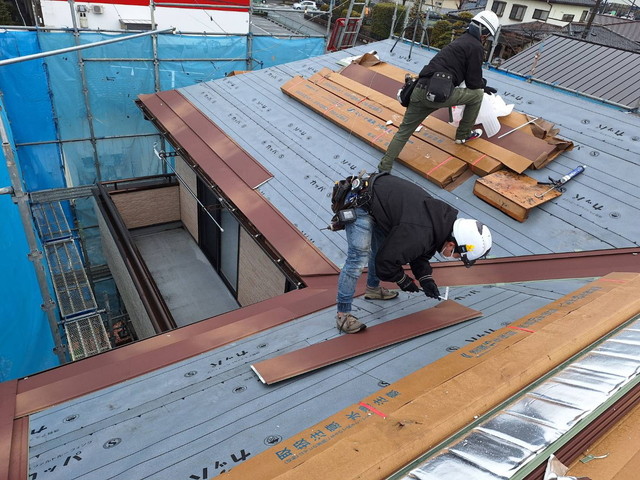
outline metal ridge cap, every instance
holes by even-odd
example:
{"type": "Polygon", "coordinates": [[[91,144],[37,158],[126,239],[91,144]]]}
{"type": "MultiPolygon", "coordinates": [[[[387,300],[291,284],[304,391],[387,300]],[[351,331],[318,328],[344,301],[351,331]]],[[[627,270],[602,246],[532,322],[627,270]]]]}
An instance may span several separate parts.
{"type": "Polygon", "coordinates": [[[640,247],[629,247],[629,248],[531,255],[517,257],[488,259],[479,261],[471,268],[467,268],[457,262],[453,263],[444,262],[433,264],[434,275],[441,285],[474,285],[569,278],[579,278],[598,277],[613,272],[640,272],[640,247]],[[635,257],[636,261],[631,261],[635,257]]]}

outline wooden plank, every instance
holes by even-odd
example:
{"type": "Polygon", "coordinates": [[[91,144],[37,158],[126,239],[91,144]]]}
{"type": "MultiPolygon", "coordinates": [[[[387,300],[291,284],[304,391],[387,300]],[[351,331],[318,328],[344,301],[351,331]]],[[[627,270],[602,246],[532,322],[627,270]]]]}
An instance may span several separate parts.
{"type": "MultiPolygon", "coordinates": [[[[309,81],[301,77],[295,77],[281,87],[282,91],[323,116],[379,150],[385,151],[397,128],[372,115],[309,81]]],[[[465,163],[453,156],[433,148],[428,144],[416,138],[411,138],[398,158],[404,164],[440,187],[444,187],[461,175],[467,167],[465,163]]]]}
{"type": "MultiPolygon", "coordinates": [[[[532,168],[541,169],[563,152],[573,149],[573,142],[556,137],[559,130],[553,128],[553,124],[543,119],[536,120],[536,126],[528,126],[519,131],[500,138],[500,136],[515,128],[520,126],[529,120],[525,114],[515,111],[507,116],[499,117],[499,121],[503,126],[497,134],[490,138],[485,136],[480,139],[486,139],[492,143],[518,153],[532,161],[532,168]],[[540,142],[529,142],[520,137],[524,134],[528,134],[540,140],[540,142]],[[518,121],[518,117],[525,117],[524,121],[518,121]],[[523,147],[528,147],[524,151],[523,147]]],[[[387,63],[381,62],[373,65],[365,65],[369,69],[402,83],[407,72],[403,69],[387,63]]],[[[447,122],[445,114],[441,113],[440,120],[447,122]]]]}
{"type": "MultiPolygon", "coordinates": [[[[344,99],[386,122],[391,121],[398,127],[402,121],[404,108],[394,99],[341,75],[334,72],[327,68],[324,68],[309,78],[311,82],[344,99]]],[[[476,151],[466,145],[456,144],[452,137],[443,135],[433,129],[423,126],[419,131],[414,132],[413,136],[426,142],[433,147],[443,151],[465,162],[474,173],[481,176],[494,172],[502,168],[502,164],[494,158],[476,151]]]]}
{"type": "MultiPolygon", "coordinates": [[[[499,140],[506,145],[504,146],[497,144],[497,135],[487,139],[486,135],[473,141],[473,148],[497,159],[510,169],[520,173],[532,166],[535,160],[540,160],[541,156],[546,160],[548,156],[544,153],[550,146],[543,140],[517,131],[499,140]]],[[[372,67],[366,67],[356,64],[352,64],[340,71],[340,73],[395,99],[395,93],[401,87],[406,71],[391,65],[383,66],[379,64],[372,67]],[[394,72],[391,77],[390,72],[394,72]]],[[[425,124],[443,134],[453,136],[456,128],[448,123],[448,110],[444,108],[436,111],[426,119],[425,124]]]]}
{"type": "Polygon", "coordinates": [[[368,328],[356,334],[347,334],[251,365],[251,367],[263,383],[271,384],[284,380],[369,352],[481,316],[481,312],[463,306],[452,300],[446,300],[431,308],[368,328]]]}
{"type": "Polygon", "coordinates": [[[509,171],[503,170],[476,180],[473,191],[475,195],[518,221],[523,222],[527,219],[530,210],[561,195],[561,191],[553,190],[549,191],[550,185],[541,185],[534,179],[525,175],[519,175],[509,171]],[[539,199],[536,194],[544,196],[539,199]]]}

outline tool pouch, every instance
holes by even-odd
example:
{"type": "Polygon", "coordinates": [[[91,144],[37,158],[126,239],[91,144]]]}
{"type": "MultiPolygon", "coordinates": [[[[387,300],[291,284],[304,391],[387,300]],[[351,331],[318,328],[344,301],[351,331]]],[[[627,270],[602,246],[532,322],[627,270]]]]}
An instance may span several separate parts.
{"type": "Polygon", "coordinates": [[[451,74],[444,72],[436,72],[430,79],[427,91],[427,100],[436,103],[441,103],[446,101],[452,93],[454,88],[452,76],[451,74]]]}
{"type": "Polygon", "coordinates": [[[417,83],[418,78],[407,74],[405,77],[405,83],[401,89],[397,93],[397,98],[401,105],[405,108],[409,106],[412,93],[417,83]]]}

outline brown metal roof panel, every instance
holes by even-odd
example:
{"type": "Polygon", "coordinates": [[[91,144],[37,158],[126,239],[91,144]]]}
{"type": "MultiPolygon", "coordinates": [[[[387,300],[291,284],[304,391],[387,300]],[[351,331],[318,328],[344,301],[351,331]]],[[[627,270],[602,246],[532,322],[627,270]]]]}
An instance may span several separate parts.
{"type": "Polygon", "coordinates": [[[162,99],[220,158],[227,165],[250,187],[254,189],[272,177],[271,173],[256,161],[221,130],[218,126],[202,113],[182,95],[177,90],[171,90],[158,93],[158,97],[162,99]]]}
{"type": "MultiPolygon", "coordinates": [[[[127,380],[210,350],[218,346],[226,344],[335,304],[336,287],[332,289],[318,289],[308,288],[291,291],[284,295],[261,302],[141,341],[44,372],[18,381],[15,417],[29,414],[60,403],[127,380]]],[[[334,275],[334,285],[337,280],[334,275]]]]}
{"type": "Polygon", "coordinates": [[[358,334],[344,335],[264,361],[251,365],[263,383],[272,384],[308,372],[421,335],[454,325],[481,316],[481,312],[471,309],[451,300],[446,300],[431,308],[368,328],[358,334]]]}
{"type": "Polygon", "coordinates": [[[613,272],[640,272],[640,247],[631,248],[557,254],[533,255],[510,258],[491,259],[478,261],[471,269],[457,263],[440,262],[433,265],[434,269],[433,275],[437,283],[443,286],[492,284],[497,283],[555,279],[564,278],[586,278],[603,276],[613,272]]]}
{"type": "Polygon", "coordinates": [[[0,477],[9,480],[18,480],[26,479],[33,480],[28,474],[29,464],[28,460],[29,452],[29,417],[18,418],[14,421],[11,439],[11,456],[8,471],[8,477],[0,477]]]}
{"type": "Polygon", "coordinates": [[[9,469],[11,449],[11,440],[13,433],[13,426],[15,411],[15,398],[17,390],[17,380],[11,380],[0,383],[0,475],[0,479],[9,478],[9,469]]]}
{"type": "MultiPolygon", "coordinates": [[[[139,98],[149,112],[155,117],[162,127],[174,140],[229,198],[254,225],[267,240],[301,276],[313,275],[334,274],[338,272],[337,267],[329,260],[311,243],[269,202],[258,192],[248,187],[222,159],[181,118],[159,95],[146,95],[139,98]]],[[[180,111],[193,108],[191,104],[180,103],[175,107],[180,111]]]]}

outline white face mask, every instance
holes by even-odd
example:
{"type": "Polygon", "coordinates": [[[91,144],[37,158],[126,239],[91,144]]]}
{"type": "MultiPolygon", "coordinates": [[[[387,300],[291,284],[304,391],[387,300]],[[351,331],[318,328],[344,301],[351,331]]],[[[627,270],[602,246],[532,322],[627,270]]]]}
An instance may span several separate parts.
{"type": "Polygon", "coordinates": [[[446,247],[442,250],[444,251],[439,252],[440,256],[446,261],[457,260],[453,255],[455,249],[451,249],[451,255],[449,256],[447,256],[443,253],[446,248],[446,247]]]}

